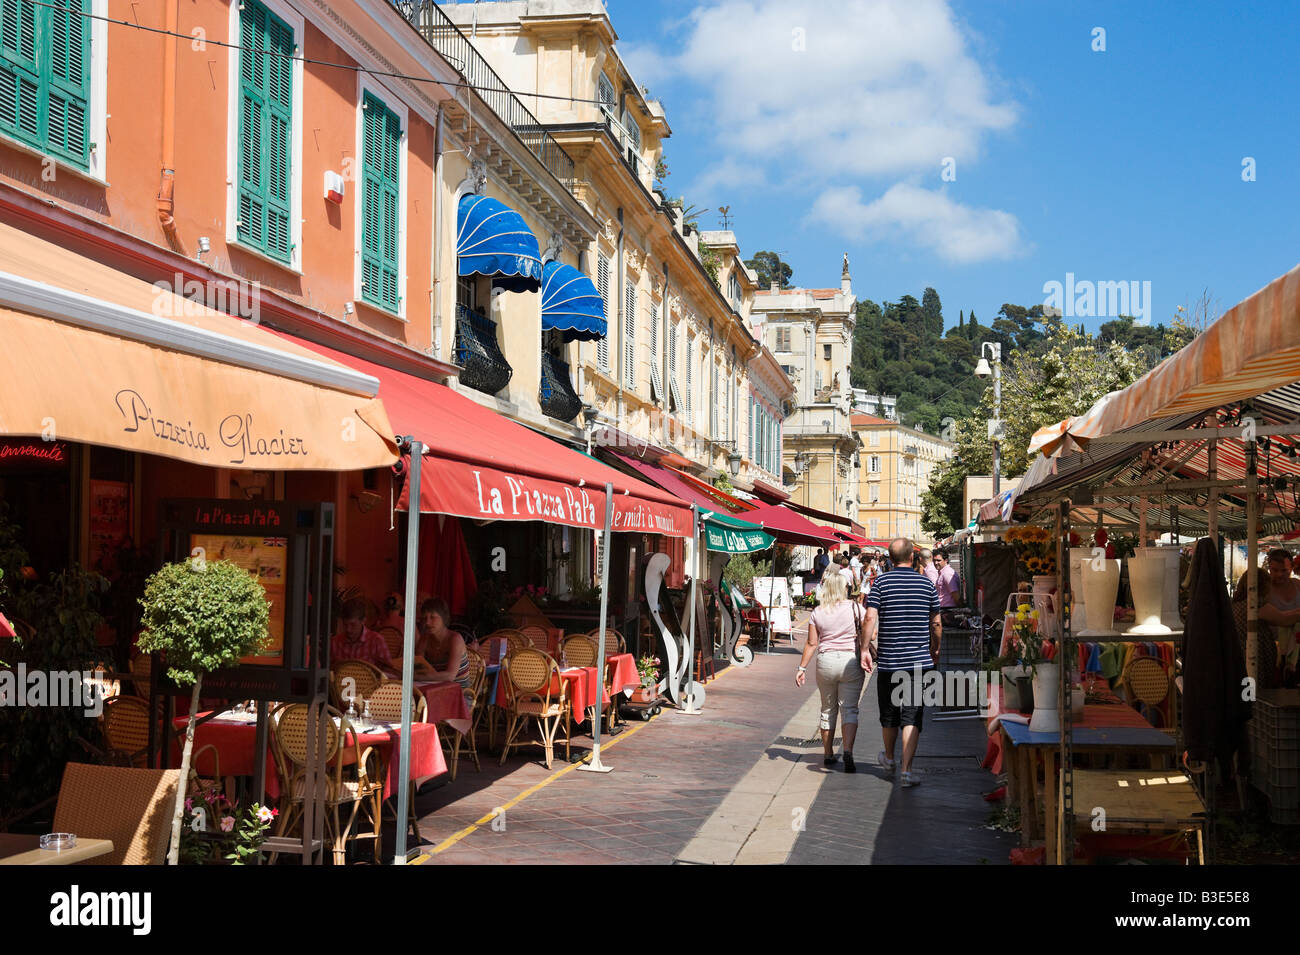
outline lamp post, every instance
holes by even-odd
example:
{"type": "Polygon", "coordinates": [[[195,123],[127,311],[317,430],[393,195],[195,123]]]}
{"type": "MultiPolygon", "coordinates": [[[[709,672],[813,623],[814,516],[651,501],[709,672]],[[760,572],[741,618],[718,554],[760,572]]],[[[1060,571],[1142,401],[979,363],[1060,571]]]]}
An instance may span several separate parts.
{"type": "Polygon", "coordinates": [[[994,418],[988,421],[988,434],[992,444],[992,491],[995,498],[1000,492],[1000,442],[1002,435],[1001,404],[1001,344],[994,342],[982,342],[980,356],[974,373],[977,378],[985,379],[992,375],[994,384],[994,418]],[[985,356],[986,348],[992,359],[992,368],[985,356]]]}

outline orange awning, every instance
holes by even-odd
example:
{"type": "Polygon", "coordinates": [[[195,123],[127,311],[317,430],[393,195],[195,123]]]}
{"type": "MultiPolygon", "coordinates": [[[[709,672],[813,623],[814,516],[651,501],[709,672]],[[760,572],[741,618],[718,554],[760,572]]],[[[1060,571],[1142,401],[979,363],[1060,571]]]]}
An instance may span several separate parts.
{"type": "Polygon", "coordinates": [[[1125,389],[1105,395],[1086,413],[1037,430],[1028,450],[1054,456],[1066,450],[1086,446],[1090,440],[1165,417],[1217,407],[1230,402],[1250,398],[1300,380],[1300,265],[1226,312],[1191,343],[1125,389]]]}
{"type": "Polygon", "coordinates": [[[282,340],[253,324],[190,301],[7,225],[0,225],[0,335],[6,367],[0,399],[0,433],[81,442],[176,458],[211,467],[272,470],[351,470],[392,465],[398,457],[392,429],[377,395],[378,381],[282,340]]]}

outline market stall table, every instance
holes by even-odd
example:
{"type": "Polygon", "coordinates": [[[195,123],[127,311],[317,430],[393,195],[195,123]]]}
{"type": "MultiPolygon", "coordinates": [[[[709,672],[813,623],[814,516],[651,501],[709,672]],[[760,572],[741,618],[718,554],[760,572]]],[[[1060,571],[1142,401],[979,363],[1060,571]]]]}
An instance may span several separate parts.
{"type": "Polygon", "coordinates": [[[40,836],[0,833],[0,865],[69,865],[109,854],[115,849],[112,840],[78,837],[75,846],[60,850],[48,850],[40,848],[40,836]]]}
{"type": "MultiPolygon", "coordinates": [[[[1073,795],[1076,806],[1101,807],[1105,812],[1105,831],[1182,832],[1195,831],[1198,862],[1204,864],[1203,828],[1205,820],[1205,808],[1189,776],[1177,771],[1137,771],[1119,772],[1076,769],[1073,774],[1073,795]]],[[[1092,818],[1076,816],[1075,828],[1090,828],[1092,818]]],[[[1058,817],[1056,829],[1064,839],[1064,819],[1058,817]]],[[[1056,845],[1055,857],[1059,858],[1063,847],[1056,845]]]]}

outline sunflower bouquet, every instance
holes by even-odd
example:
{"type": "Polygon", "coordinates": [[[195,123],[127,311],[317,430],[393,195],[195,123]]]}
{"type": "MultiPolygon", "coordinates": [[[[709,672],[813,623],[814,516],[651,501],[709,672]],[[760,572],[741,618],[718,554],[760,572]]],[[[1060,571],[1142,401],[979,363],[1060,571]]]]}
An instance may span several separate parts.
{"type": "Polygon", "coordinates": [[[1056,543],[1049,529],[1030,525],[1009,528],[1005,536],[1006,540],[1013,545],[1019,562],[1029,576],[1046,575],[1054,575],[1056,571],[1056,543]]]}
{"type": "Polygon", "coordinates": [[[1038,634],[1039,612],[1026,606],[1021,606],[1016,612],[1013,627],[1012,653],[1023,666],[1033,669],[1039,663],[1051,661],[1055,655],[1055,646],[1051,640],[1044,638],[1038,634]]]}

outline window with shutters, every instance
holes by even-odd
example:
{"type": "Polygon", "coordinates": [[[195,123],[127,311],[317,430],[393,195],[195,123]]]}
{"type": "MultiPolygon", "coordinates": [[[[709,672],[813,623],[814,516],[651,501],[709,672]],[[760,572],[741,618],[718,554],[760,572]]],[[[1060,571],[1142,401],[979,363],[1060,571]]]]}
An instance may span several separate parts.
{"type": "Polygon", "coordinates": [[[53,4],[37,4],[29,0],[0,0],[0,131],[51,156],[86,170],[91,169],[91,152],[99,145],[91,142],[91,122],[92,0],[69,0],[53,4]]]}
{"type": "Polygon", "coordinates": [[[628,283],[625,290],[624,327],[623,343],[624,347],[624,372],[625,388],[634,390],[636,386],[636,309],[637,300],[636,287],[628,283]]]}
{"type": "Polygon", "coordinates": [[[361,100],[361,181],[360,185],[361,223],[360,251],[361,265],[360,299],[394,314],[402,312],[401,263],[402,237],[402,157],[403,119],[372,92],[363,89],[361,100]]]}
{"type": "Polygon", "coordinates": [[[294,27],[260,0],[244,0],[237,5],[239,49],[237,78],[236,113],[235,240],[276,260],[290,265],[295,259],[298,225],[295,215],[295,142],[294,119],[298,99],[296,87],[300,82],[297,40],[294,27]]]}
{"type": "Polygon", "coordinates": [[[776,341],[776,351],[788,352],[792,350],[791,341],[791,327],[781,327],[776,330],[777,343],[776,341]]]}
{"type": "Polygon", "coordinates": [[[665,399],[665,391],[660,377],[659,358],[659,306],[652,302],[650,312],[649,335],[650,347],[651,393],[652,400],[665,399]]]}
{"type": "Polygon", "coordinates": [[[616,94],[612,83],[608,77],[602,73],[598,78],[598,84],[597,97],[601,104],[611,111],[615,108],[616,94]]]}
{"type": "MultiPolygon", "coordinates": [[[[599,255],[597,262],[597,285],[604,304],[607,316],[611,311],[610,307],[610,266],[609,259],[603,255],[599,255]]],[[[597,358],[599,369],[607,374],[610,370],[610,360],[608,336],[598,339],[597,346],[597,358]]]]}
{"type": "Polygon", "coordinates": [[[684,411],[684,403],[678,388],[678,355],[679,323],[670,321],[668,336],[668,371],[670,396],[672,400],[673,410],[678,413],[684,411]]]}
{"type": "Polygon", "coordinates": [[[685,390],[684,401],[687,422],[693,425],[694,421],[693,416],[693,343],[688,336],[685,345],[685,374],[684,378],[685,390]]]}

